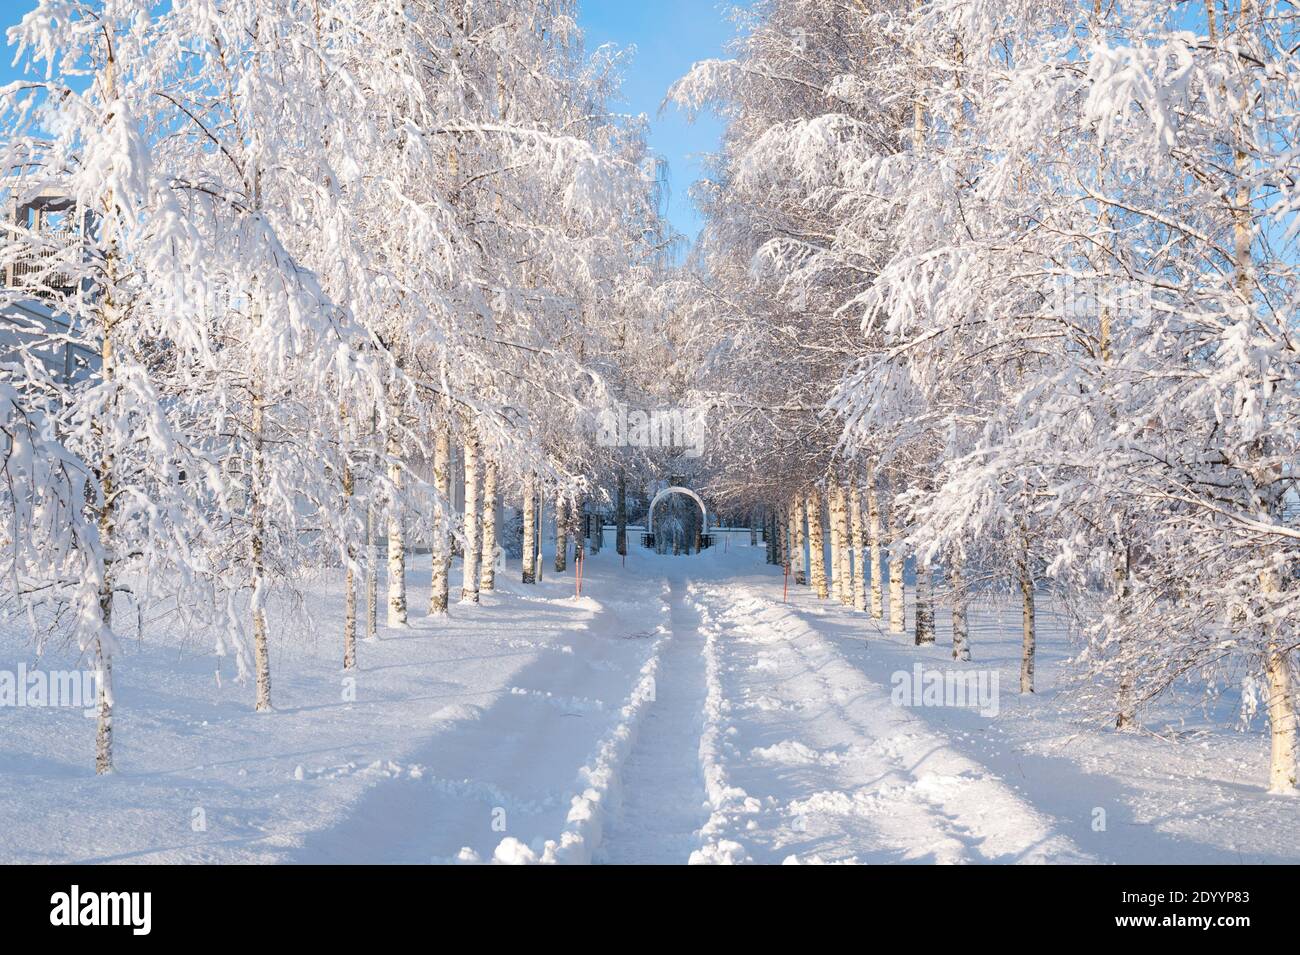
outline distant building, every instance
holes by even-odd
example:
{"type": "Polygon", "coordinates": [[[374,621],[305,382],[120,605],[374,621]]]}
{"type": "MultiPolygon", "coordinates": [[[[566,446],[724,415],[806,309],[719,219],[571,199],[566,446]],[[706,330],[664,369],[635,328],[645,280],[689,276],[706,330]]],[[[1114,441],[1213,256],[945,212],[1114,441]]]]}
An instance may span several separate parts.
{"type": "Polygon", "coordinates": [[[4,226],[6,245],[21,234],[20,254],[4,256],[3,283],[7,293],[0,302],[0,361],[13,361],[21,343],[28,352],[36,354],[55,377],[67,383],[93,374],[100,361],[96,351],[84,344],[79,330],[63,306],[69,298],[86,288],[77,265],[85,247],[84,237],[91,221],[89,213],[79,212],[74,199],[48,191],[22,202],[9,199],[4,226]]]}

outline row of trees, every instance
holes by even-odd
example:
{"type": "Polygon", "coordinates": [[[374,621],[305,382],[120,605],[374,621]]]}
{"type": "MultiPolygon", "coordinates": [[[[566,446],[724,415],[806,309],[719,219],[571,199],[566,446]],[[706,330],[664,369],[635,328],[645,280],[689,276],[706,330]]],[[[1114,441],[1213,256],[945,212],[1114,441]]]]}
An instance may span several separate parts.
{"type": "Polygon", "coordinates": [[[216,634],[216,650],[256,683],[256,709],[272,709],[269,601],[315,567],[345,567],[344,667],[356,667],[358,628],[374,637],[381,544],[387,550],[387,625],[407,624],[406,553],[416,541],[432,546],[431,616],[448,613],[452,547],[464,555],[460,602],[472,605],[495,583],[498,502],[515,501],[524,513],[524,580],[536,579],[541,501],[553,501],[561,534],[574,533],[580,497],[626,462],[588,438],[601,407],[637,396],[640,352],[656,323],[647,291],[672,237],[659,215],[662,168],[647,155],[641,124],[607,109],[618,57],[583,53],[571,0],[180,0],[40,1],[10,33],[30,76],[0,90],[0,169],[15,207],[52,194],[70,202],[84,227],[52,233],[21,217],[5,226],[4,264],[23,263],[27,286],[3,290],[4,305],[43,294],[59,320],[12,326],[0,367],[4,568],[10,598],[44,631],[74,634],[101,674],[96,769],[112,768],[113,660],[122,612],[148,607],[189,631],[216,634]],[[53,357],[69,344],[87,358],[71,372],[53,357]],[[463,474],[464,509],[453,508],[454,467],[463,474]]]}
{"type": "MultiPolygon", "coordinates": [[[[901,630],[902,562],[916,564],[918,640],[933,639],[931,587],[940,568],[954,612],[954,656],[968,656],[963,607],[969,588],[986,580],[1009,582],[1024,598],[1023,690],[1033,690],[1034,594],[1050,584],[1077,616],[1085,642],[1077,660],[1084,698],[1121,729],[1134,726],[1142,708],[1182,677],[1241,686],[1245,709],[1262,702],[1271,726],[1270,790],[1295,791],[1297,732],[1294,662],[1300,606],[1300,538],[1295,481],[1300,428],[1296,150],[1300,135],[1300,13],[1272,0],[1208,0],[1204,3],[963,0],[761,0],[743,19],[735,59],[698,64],[670,95],[689,110],[717,109],[729,125],[712,174],[696,191],[709,219],[694,271],[681,279],[679,297],[699,332],[700,401],[713,406],[717,493],[749,496],[795,518],[787,539],[806,535],[819,556],[825,497],[838,552],[887,547],[895,578],[890,621],[901,630]]],[[[880,560],[872,559],[871,607],[881,616],[880,560]]],[[[811,584],[825,593],[824,572],[814,558],[811,584]]],[[[863,581],[840,595],[861,607],[863,581]]]]}

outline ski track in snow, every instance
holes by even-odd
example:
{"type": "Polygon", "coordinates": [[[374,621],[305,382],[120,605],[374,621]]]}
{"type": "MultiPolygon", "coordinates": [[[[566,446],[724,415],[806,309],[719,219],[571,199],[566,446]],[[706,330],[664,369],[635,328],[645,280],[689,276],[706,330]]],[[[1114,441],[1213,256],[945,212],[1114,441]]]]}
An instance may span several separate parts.
{"type": "MultiPolygon", "coordinates": [[[[1258,791],[1259,738],[1188,732],[1194,742],[1082,730],[1052,708],[1053,683],[1065,646],[1043,612],[1039,695],[1023,699],[1013,691],[1017,637],[993,608],[972,613],[976,665],[1002,671],[1002,717],[990,721],[971,710],[899,707],[890,700],[890,676],[922,660],[927,667],[953,666],[944,647],[916,648],[857,613],[793,587],[788,603],[760,548],[671,559],[635,549],[624,568],[612,548],[589,559],[583,598],[572,597],[572,577],[550,574],[535,588],[507,581],[477,609],[454,608],[450,620],[420,620],[363,645],[355,699],[341,699],[333,629],[341,614],[341,589],[323,581],[310,603],[326,632],[285,612],[276,624],[298,639],[273,641],[276,714],[252,714],[250,688],[215,684],[210,658],[162,632],[129,647],[119,671],[119,773],[101,780],[91,770],[92,723],[68,709],[6,710],[0,745],[0,861],[9,862],[825,863],[1001,863],[1171,861],[1294,861],[1300,854],[1300,831],[1286,803],[1258,791]],[[1091,826],[1098,806],[1110,813],[1110,833],[1091,826]]],[[[0,632],[0,668],[31,660],[22,633],[0,632]]],[[[412,560],[408,601],[416,609],[427,599],[427,568],[412,560]]]]}
{"type": "Polygon", "coordinates": [[[1028,806],[986,769],[953,751],[917,719],[890,702],[889,691],[847,663],[828,641],[786,608],[738,584],[699,586],[701,611],[709,621],[717,694],[715,772],[728,781],[719,787],[707,842],[694,861],[775,861],[934,862],[940,863],[1088,861],[1072,842],[1055,831],[1055,823],[1028,806]]]}
{"type": "Polygon", "coordinates": [[[616,821],[606,832],[596,861],[609,864],[668,864],[685,862],[697,845],[697,833],[708,816],[698,754],[705,694],[703,641],[698,629],[698,617],[685,599],[686,585],[681,575],[671,576],[670,620],[671,636],[662,652],[655,698],[640,726],[637,740],[622,771],[621,808],[616,821]]]}

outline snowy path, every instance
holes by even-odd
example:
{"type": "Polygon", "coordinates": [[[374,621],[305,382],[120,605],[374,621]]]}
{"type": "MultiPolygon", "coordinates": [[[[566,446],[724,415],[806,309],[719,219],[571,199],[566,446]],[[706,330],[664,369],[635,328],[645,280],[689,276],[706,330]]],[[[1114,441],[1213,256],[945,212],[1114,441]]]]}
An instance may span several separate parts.
{"type": "Polygon", "coordinates": [[[662,654],[656,684],[656,696],[644,719],[622,773],[622,809],[617,821],[607,829],[596,861],[612,864],[652,863],[659,864],[685,863],[698,845],[698,831],[708,816],[698,754],[706,689],[703,652],[705,642],[699,631],[699,616],[686,598],[687,583],[679,574],[670,577],[670,616],[671,636],[662,654]]]}
{"type": "MultiPolygon", "coordinates": [[[[421,618],[361,648],[361,671],[349,679],[337,668],[341,589],[325,578],[309,593],[310,619],[295,605],[277,611],[274,666],[277,713],[253,714],[249,688],[218,680],[200,638],[158,626],[127,645],[119,672],[119,773],[98,779],[90,766],[93,722],[69,708],[0,708],[0,862],[496,862],[639,863],[820,862],[1285,862],[1300,859],[1300,827],[1292,802],[1266,796],[1258,785],[1267,751],[1260,735],[1222,732],[1212,724],[1163,726],[1150,714],[1151,733],[1120,735],[1080,725],[1063,710],[1056,686],[1069,646],[1046,604],[1040,617],[1040,693],[1024,698],[1014,691],[1019,647],[1014,608],[991,600],[971,609],[975,663],[954,665],[945,646],[918,648],[850,610],[796,587],[784,603],[781,576],[763,563],[762,549],[742,546],[678,559],[634,550],[624,567],[611,548],[589,561],[583,598],[574,598],[572,573],[527,588],[510,578],[478,608],[455,607],[446,621],[421,618]],[[970,708],[898,706],[890,697],[891,680],[919,663],[930,669],[1001,674],[1000,712],[991,719],[970,708]]],[[[32,661],[26,634],[0,630],[0,671],[32,661]]],[[[413,561],[408,581],[412,608],[427,601],[427,565],[413,561]]]]}
{"type": "Polygon", "coordinates": [[[670,577],[670,634],[659,660],[656,697],[639,724],[635,741],[621,769],[621,809],[606,828],[596,861],[674,863],[817,861],[1013,862],[1086,861],[1087,856],[1059,832],[1056,822],[1034,809],[985,767],[959,753],[918,718],[891,704],[888,691],[844,659],[830,640],[773,597],[768,582],[684,580],[685,568],[670,577]]]}
{"type": "Polygon", "coordinates": [[[715,803],[709,843],[697,861],[780,861],[937,862],[941,863],[1083,861],[1087,858],[1045,817],[982,766],[954,751],[942,736],[929,732],[919,719],[890,702],[889,690],[850,665],[824,636],[759,589],[728,582],[698,587],[699,603],[710,624],[709,646],[716,657],[718,747],[715,772],[726,780],[715,803]]]}

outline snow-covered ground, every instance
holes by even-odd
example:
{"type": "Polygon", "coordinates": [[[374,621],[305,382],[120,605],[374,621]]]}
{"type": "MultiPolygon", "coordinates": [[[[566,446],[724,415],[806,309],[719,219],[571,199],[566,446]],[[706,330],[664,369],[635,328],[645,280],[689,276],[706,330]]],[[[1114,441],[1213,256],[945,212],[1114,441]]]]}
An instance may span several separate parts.
{"type": "MultiPolygon", "coordinates": [[[[498,592],[436,624],[420,619],[427,597],[427,560],[410,565],[411,626],[362,645],[354,686],[339,668],[342,594],[326,580],[308,594],[309,619],[285,609],[274,623],[274,714],[253,714],[251,688],[218,676],[203,640],[152,624],[141,641],[127,637],[117,668],[117,774],[102,779],[93,773],[93,721],[67,707],[0,708],[0,862],[957,862],[1300,862],[1300,815],[1296,801],[1263,793],[1268,752],[1263,726],[1238,734],[1207,718],[1181,698],[1147,715],[1148,732],[1119,735],[1071,721],[1055,686],[1069,648],[1049,606],[1040,615],[1039,693],[1027,699],[1016,693],[1019,643],[1017,608],[990,597],[972,612],[973,663],[952,664],[946,647],[915,648],[908,637],[886,635],[866,617],[795,588],[783,603],[781,574],[739,535],[725,548],[690,557],[660,557],[635,546],[624,567],[611,545],[587,562],[582,598],[574,598],[572,570],[526,589],[508,572],[498,592]],[[970,707],[897,705],[891,688],[917,665],[998,677],[995,716],[970,707]]],[[[0,634],[0,671],[36,664],[28,634],[12,629],[0,634]]],[[[73,667],[76,656],[48,650],[41,667],[73,667]]]]}

